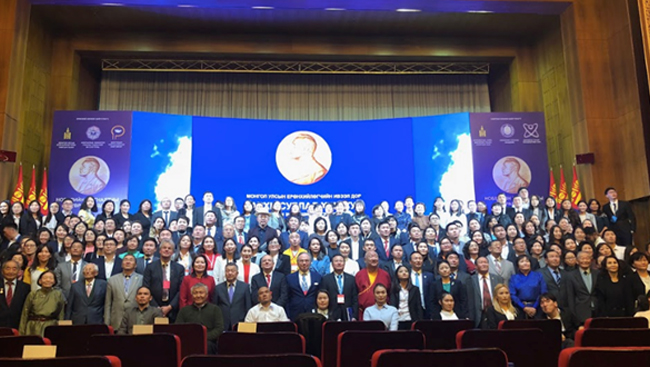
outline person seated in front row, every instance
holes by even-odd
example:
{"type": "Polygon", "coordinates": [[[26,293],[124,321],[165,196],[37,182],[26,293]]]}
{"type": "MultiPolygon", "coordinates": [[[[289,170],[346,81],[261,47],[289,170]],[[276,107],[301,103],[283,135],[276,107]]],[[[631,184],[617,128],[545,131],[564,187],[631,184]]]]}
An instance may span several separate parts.
{"type": "Polygon", "coordinates": [[[366,321],[378,320],[383,322],[388,330],[393,331],[398,330],[398,312],[396,308],[387,304],[388,300],[388,288],[381,283],[379,283],[374,286],[373,291],[375,299],[375,304],[365,309],[364,312],[363,320],[366,321]]]}
{"type": "Polygon", "coordinates": [[[272,302],[272,293],[268,287],[262,286],[257,291],[259,303],[250,309],[247,314],[244,321],[248,323],[267,322],[283,322],[290,321],[286,315],[284,308],[272,302]]]}
{"type": "Polygon", "coordinates": [[[142,286],[137,290],[136,299],[137,306],[131,308],[125,311],[119,328],[116,334],[133,334],[133,329],[134,325],[153,325],[156,317],[163,317],[162,311],[157,307],[153,307],[149,304],[153,299],[149,288],[142,286]]]}
{"type": "Polygon", "coordinates": [[[498,325],[500,321],[520,319],[524,319],[525,316],[523,312],[518,312],[512,303],[511,296],[508,287],[504,284],[499,284],[495,286],[492,304],[486,311],[487,321],[484,325],[484,328],[489,329],[498,329],[498,325]]]}
{"type": "Polygon", "coordinates": [[[547,292],[540,296],[540,305],[544,315],[543,317],[547,319],[556,319],[561,321],[562,343],[562,349],[573,347],[576,331],[582,328],[577,317],[567,308],[561,310],[559,309],[557,299],[555,295],[547,292]]]}
{"type": "Polygon", "coordinates": [[[223,316],[220,307],[214,304],[209,302],[209,287],[202,283],[197,283],[191,287],[191,292],[193,303],[180,309],[175,324],[187,324],[185,323],[199,324],[205,326],[207,330],[207,342],[209,354],[216,354],[217,350],[217,342],[223,331],[223,316]]]}

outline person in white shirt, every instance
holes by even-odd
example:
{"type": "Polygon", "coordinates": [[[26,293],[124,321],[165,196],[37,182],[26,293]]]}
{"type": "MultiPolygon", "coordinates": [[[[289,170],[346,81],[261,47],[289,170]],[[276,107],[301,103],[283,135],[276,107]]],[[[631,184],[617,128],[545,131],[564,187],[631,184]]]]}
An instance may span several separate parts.
{"type": "MultiPolygon", "coordinates": [[[[458,316],[455,314],[454,309],[455,302],[453,296],[449,293],[444,292],[440,298],[439,302],[442,308],[439,314],[440,320],[459,320],[458,316]]],[[[434,315],[434,318],[437,318],[436,315],[434,315]]]]}
{"type": "Polygon", "coordinates": [[[269,288],[263,286],[258,289],[258,299],[259,303],[251,308],[248,312],[245,318],[245,322],[249,323],[258,322],[282,322],[289,321],[284,308],[272,302],[272,293],[269,288]]]}

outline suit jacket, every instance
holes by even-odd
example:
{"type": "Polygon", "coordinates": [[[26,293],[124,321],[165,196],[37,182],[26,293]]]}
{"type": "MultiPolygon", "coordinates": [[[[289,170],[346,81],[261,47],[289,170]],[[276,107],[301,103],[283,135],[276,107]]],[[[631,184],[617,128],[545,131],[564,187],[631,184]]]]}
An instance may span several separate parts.
{"type": "MultiPolygon", "coordinates": [[[[487,313],[483,312],[483,298],[479,282],[482,282],[482,277],[478,272],[470,277],[470,281],[472,285],[472,301],[470,304],[470,311],[469,318],[475,321],[475,326],[480,327],[487,322],[487,313]]],[[[495,295],[494,290],[495,285],[505,283],[502,277],[496,274],[489,273],[490,289],[491,295],[495,295]]],[[[490,304],[492,304],[492,300],[490,300],[490,304]]]]}
{"type": "Polygon", "coordinates": [[[337,312],[344,318],[343,321],[352,321],[347,319],[348,314],[347,309],[351,307],[353,314],[353,318],[358,320],[358,290],[356,284],[355,277],[347,273],[343,273],[343,288],[344,304],[339,304],[337,298],[339,293],[337,277],[335,273],[330,273],[323,277],[320,285],[320,289],[325,290],[329,293],[330,298],[329,311],[337,312]]]}
{"type": "Polygon", "coordinates": [[[552,274],[550,269],[547,266],[538,270],[543,276],[547,286],[548,292],[554,294],[557,298],[559,307],[564,307],[567,303],[566,286],[567,278],[569,278],[569,273],[561,269],[558,269],[560,273],[560,281],[559,286],[552,274]]]}
{"type": "Polygon", "coordinates": [[[0,327],[8,327],[18,329],[24,304],[27,297],[31,291],[31,286],[17,279],[12,298],[11,305],[7,305],[4,288],[5,280],[0,277],[0,290],[3,290],[0,294],[0,327]]]}
{"type": "MultiPolygon", "coordinates": [[[[145,263],[145,259],[146,258],[142,257],[136,259],[136,267],[135,271],[140,274],[143,275],[145,271],[146,267],[145,263]]],[[[150,265],[151,264],[156,261],[160,260],[159,257],[154,255],[152,258],[150,265]]]]}
{"type": "MultiPolygon", "coordinates": [[[[202,207],[196,207],[193,214],[195,219],[194,224],[199,224],[203,225],[204,223],[204,214],[205,216],[204,210],[205,210],[204,206],[200,206],[202,207]]],[[[222,217],[221,212],[218,208],[213,205],[212,210],[215,213],[216,217],[215,227],[220,228],[224,227],[223,226],[223,221],[222,217]]]]}
{"type": "Polygon", "coordinates": [[[252,306],[251,302],[250,289],[249,285],[240,281],[235,281],[235,290],[234,290],[232,302],[230,300],[228,292],[228,286],[227,282],[222,282],[215,287],[215,293],[213,297],[214,303],[219,306],[222,312],[223,318],[224,331],[228,331],[232,330],[232,326],[240,322],[243,322],[248,311],[252,306]]]}
{"type": "Polygon", "coordinates": [[[145,270],[143,278],[143,285],[149,288],[153,297],[152,304],[159,307],[168,305],[172,305],[172,311],[168,315],[171,321],[175,320],[179,307],[180,288],[184,275],[184,267],[178,263],[170,261],[169,263],[170,269],[170,280],[169,299],[163,302],[163,269],[161,260],[154,261],[145,270]]]}
{"type": "MultiPolygon", "coordinates": [[[[631,232],[636,230],[636,218],[629,202],[619,200],[618,202],[616,214],[614,214],[610,203],[605,204],[603,207],[603,212],[607,217],[609,221],[609,227],[614,230],[617,236],[618,243],[625,246],[632,245],[632,234],[631,232]],[[616,217],[616,221],[612,220],[615,215],[616,217]]],[[[603,230],[600,227],[599,230],[603,230]]]]}
{"type": "MultiPolygon", "coordinates": [[[[468,304],[466,287],[459,281],[452,281],[450,287],[450,293],[454,298],[455,302],[454,311],[460,320],[468,317],[468,304]]],[[[440,313],[441,309],[440,303],[438,302],[444,290],[443,288],[442,279],[436,279],[433,283],[433,293],[432,291],[433,306],[431,311],[431,315],[438,314],[440,313]]]]}
{"type": "MultiPolygon", "coordinates": [[[[507,319],[505,315],[496,311],[492,305],[486,310],[486,322],[482,326],[483,329],[498,329],[498,324],[502,321],[506,321],[507,319]]],[[[525,319],[526,315],[522,312],[517,312],[515,319],[520,320],[525,319]]]]}
{"type": "MultiPolygon", "coordinates": [[[[422,272],[422,283],[419,291],[424,293],[424,300],[425,304],[423,308],[423,315],[425,319],[431,319],[431,312],[433,308],[433,284],[436,279],[434,274],[423,269],[422,272]]],[[[412,276],[411,282],[415,285],[412,276]]]]}
{"type": "MultiPolygon", "coordinates": [[[[31,236],[36,237],[37,232],[39,227],[34,219],[30,214],[24,213],[22,217],[20,218],[19,233],[24,236],[31,236]]],[[[42,217],[41,222],[42,224],[42,217]]]]}
{"type": "MultiPolygon", "coordinates": [[[[277,271],[273,271],[271,275],[271,283],[270,290],[272,293],[272,302],[284,308],[288,299],[288,287],[286,282],[285,275],[277,271]]],[[[258,292],[259,288],[268,286],[263,272],[262,272],[252,277],[251,282],[251,295],[252,305],[255,305],[259,303],[258,298],[258,292]]]]}
{"type": "Polygon", "coordinates": [[[310,312],[315,306],[316,297],[322,278],[320,274],[310,270],[311,283],[306,295],[302,290],[300,283],[300,272],[296,271],[286,277],[289,291],[289,297],[287,305],[285,308],[290,319],[295,320],[298,315],[302,313],[310,312]]]}
{"type": "MultiPolygon", "coordinates": [[[[516,211],[514,207],[509,207],[506,209],[506,213],[510,218],[513,223],[514,223],[514,218],[517,212],[516,211]]],[[[530,210],[525,208],[524,207],[521,211],[527,221],[530,218],[531,214],[530,210]]]]}
{"type": "Polygon", "coordinates": [[[503,280],[505,285],[508,285],[509,280],[515,273],[515,271],[513,263],[507,260],[502,260],[501,265],[501,272],[498,272],[495,263],[493,256],[489,254],[488,258],[489,264],[489,273],[499,275],[503,280]]]}
{"type": "Polygon", "coordinates": [[[589,290],[583,280],[581,274],[582,270],[578,269],[577,271],[569,272],[566,282],[567,308],[569,310],[579,319],[580,324],[584,324],[585,320],[592,317],[597,303],[595,292],[599,270],[590,270],[592,285],[592,289],[589,290]],[[592,308],[592,302],[595,307],[592,308]]]}
{"type": "Polygon", "coordinates": [[[291,259],[286,255],[280,253],[278,256],[275,266],[274,271],[278,271],[286,276],[290,274],[291,272],[291,259]]]}
{"type": "MultiPolygon", "coordinates": [[[[395,271],[396,273],[395,261],[391,258],[389,261],[381,263],[380,268],[384,270],[390,275],[392,280],[396,280],[396,276],[395,271]]],[[[402,265],[410,269],[410,265],[405,261],[401,261],[403,262],[399,265],[402,265]]]]}
{"type": "Polygon", "coordinates": [[[66,309],[66,319],[72,320],[74,325],[93,324],[102,324],[104,320],[104,314],[105,300],[107,289],[107,281],[100,279],[95,279],[91,292],[90,297],[87,296],[85,280],[83,278],[72,286],[66,309]]]}
{"type": "MultiPolygon", "coordinates": [[[[59,263],[55,269],[54,268],[54,273],[56,278],[57,284],[56,288],[60,289],[68,301],[70,294],[70,290],[73,284],[72,281],[72,261],[68,261],[63,263],[59,263]]],[[[83,269],[88,263],[81,259],[78,263],[78,280],[83,282],[84,278],[83,273],[83,269]]],[[[120,269],[121,272],[121,266],[120,269]]]]}
{"type": "Polygon", "coordinates": [[[385,262],[389,261],[391,258],[390,259],[390,254],[392,247],[396,244],[400,244],[400,240],[397,239],[389,236],[389,256],[386,256],[386,251],[385,247],[384,242],[378,235],[377,237],[373,238],[379,258],[380,261],[385,262]]]}
{"type": "MultiPolygon", "coordinates": [[[[94,263],[99,267],[99,272],[97,278],[100,279],[107,280],[105,273],[106,271],[104,257],[93,259],[92,263],[94,263]]],[[[112,276],[122,272],[121,263],[122,265],[122,259],[115,255],[114,260],[114,264],[110,275],[112,276]]]]}
{"type": "MultiPolygon", "coordinates": [[[[177,219],[178,217],[178,212],[170,210],[169,211],[168,220],[165,224],[165,228],[168,228],[170,222],[177,219]]],[[[155,211],[152,215],[152,222],[154,222],[156,218],[160,217],[164,219],[163,212],[163,210],[155,211]]]]}
{"type": "MultiPolygon", "coordinates": [[[[290,232],[286,231],[285,231],[280,234],[280,241],[282,245],[282,250],[280,251],[283,251],[289,248],[290,246],[289,240],[289,236],[290,232]]],[[[301,242],[301,247],[305,249],[309,249],[308,248],[309,235],[305,232],[301,231],[296,231],[299,233],[301,242]]]]}
{"type": "MultiPolygon", "coordinates": [[[[410,317],[413,322],[421,320],[424,318],[424,312],[421,301],[419,287],[413,286],[409,289],[408,296],[408,301],[407,301],[409,312],[410,317]]],[[[401,286],[395,286],[391,288],[390,302],[390,306],[391,305],[399,309],[400,298],[400,294],[401,286]]]]}
{"type": "Polygon", "coordinates": [[[104,310],[104,323],[112,327],[116,330],[119,329],[125,310],[136,307],[135,297],[137,293],[137,289],[142,285],[143,279],[142,275],[135,272],[131,274],[129,289],[127,294],[125,294],[124,283],[125,280],[123,272],[113,276],[107,282],[104,310]]]}

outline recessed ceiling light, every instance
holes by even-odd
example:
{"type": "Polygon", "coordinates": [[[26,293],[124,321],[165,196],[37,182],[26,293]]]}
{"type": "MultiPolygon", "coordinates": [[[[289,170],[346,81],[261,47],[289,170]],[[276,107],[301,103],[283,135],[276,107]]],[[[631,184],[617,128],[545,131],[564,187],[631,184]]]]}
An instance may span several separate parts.
{"type": "Polygon", "coordinates": [[[483,14],[495,13],[493,11],[485,10],[470,10],[466,12],[468,13],[483,14]]]}
{"type": "Polygon", "coordinates": [[[325,8],[326,11],[344,11],[347,9],[341,8],[325,8]]]}
{"type": "Polygon", "coordinates": [[[268,6],[253,6],[252,9],[259,10],[270,10],[274,9],[274,7],[268,6]]]}
{"type": "Polygon", "coordinates": [[[112,3],[108,2],[106,3],[102,3],[99,5],[108,6],[124,6],[124,4],[120,3],[112,3]]]}
{"type": "Polygon", "coordinates": [[[397,12],[421,12],[421,10],[419,9],[413,9],[403,8],[399,8],[401,9],[396,9],[397,12]]]}
{"type": "Polygon", "coordinates": [[[196,5],[188,4],[181,4],[177,5],[177,7],[182,8],[192,8],[197,7],[196,5]]]}

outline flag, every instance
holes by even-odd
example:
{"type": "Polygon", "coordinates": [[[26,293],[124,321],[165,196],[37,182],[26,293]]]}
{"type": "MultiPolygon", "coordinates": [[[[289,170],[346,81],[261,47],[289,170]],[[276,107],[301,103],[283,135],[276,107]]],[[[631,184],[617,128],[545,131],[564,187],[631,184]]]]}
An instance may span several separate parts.
{"type": "Polygon", "coordinates": [[[23,175],[22,164],[20,164],[20,166],[18,176],[18,180],[15,187],[11,200],[11,204],[18,202],[24,205],[24,201],[23,180],[23,175]]]}
{"type": "Polygon", "coordinates": [[[557,201],[557,185],[556,185],[554,177],[552,167],[550,170],[550,180],[549,197],[551,197],[555,200],[557,201]]]}
{"type": "Polygon", "coordinates": [[[578,204],[582,199],[579,182],[576,170],[576,167],[574,163],[573,168],[573,176],[571,194],[571,201],[574,209],[577,209],[578,205],[578,204]]]}
{"type": "Polygon", "coordinates": [[[568,198],[567,188],[563,169],[560,167],[561,174],[560,179],[560,185],[558,197],[557,199],[559,205],[562,201],[568,198]]]}
{"type": "Polygon", "coordinates": [[[33,165],[31,182],[26,202],[27,205],[33,201],[37,200],[36,195],[36,182],[35,169],[35,165],[34,167],[33,165]]]}
{"type": "Polygon", "coordinates": [[[47,176],[46,167],[44,170],[41,189],[39,193],[38,201],[41,206],[41,213],[43,216],[47,215],[48,211],[48,191],[47,176]]]}

